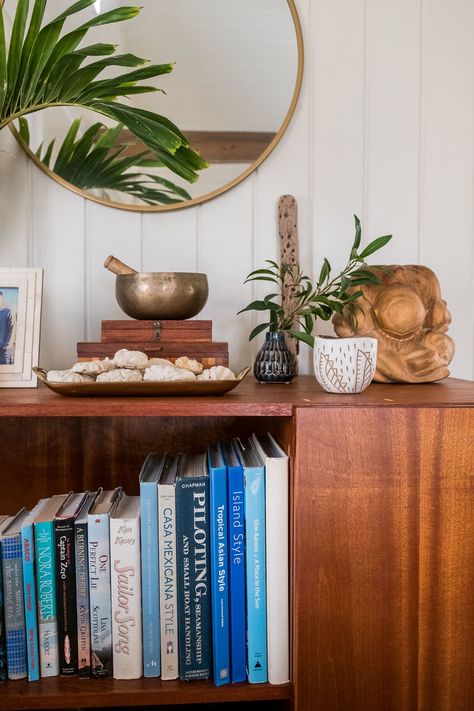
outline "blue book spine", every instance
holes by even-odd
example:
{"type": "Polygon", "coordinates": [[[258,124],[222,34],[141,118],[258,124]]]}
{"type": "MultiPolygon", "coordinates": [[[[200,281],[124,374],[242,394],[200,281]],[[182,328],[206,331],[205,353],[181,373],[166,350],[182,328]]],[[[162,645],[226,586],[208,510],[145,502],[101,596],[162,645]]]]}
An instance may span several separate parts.
{"type": "Polygon", "coordinates": [[[267,681],[266,612],[266,582],[265,575],[266,567],[265,544],[265,483],[264,466],[260,467],[244,467],[245,494],[246,542],[247,613],[247,635],[248,679],[250,683],[261,683],[267,681]]]}
{"type": "Polygon", "coordinates": [[[140,482],[141,569],[142,577],[142,614],[143,636],[143,664],[145,677],[160,677],[160,618],[159,603],[158,536],[158,487],[156,481],[140,482]]]}
{"type": "Polygon", "coordinates": [[[231,677],[233,683],[246,681],[246,643],[245,576],[245,519],[244,482],[242,466],[228,466],[228,516],[229,538],[229,585],[230,619],[231,661],[231,677]]]}
{"type": "Polygon", "coordinates": [[[40,668],[42,677],[57,676],[59,672],[59,663],[56,602],[55,575],[55,560],[54,529],[53,522],[37,522],[35,526],[35,539],[37,570],[37,592],[40,668]]]}
{"type": "Polygon", "coordinates": [[[6,643],[8,674],[9,679],[20,679],[27,676],[27,663],[26,640],[23,597],[22,553],[21,535],[4,536],[1,543],[2,555],[6,643]]]}
{"type": "Polygon", "coordinates": [[[230,682],[229,617],[229,602],[228,597],[229,589],[228,552],[227,501],[227,472],[225,466],[212,466],[210,456],[209,461],[210,504],[210,526],[211,596],[213,657],[213,678],[216,686],[223,685],[230,682]]]}
{"type": "Polygon", "coordinates": [[[96,677],[112,677],[113,667],[112,642],[110,546],[109,514],[88,514],[88,544],[89,566],[90,616],[91,640],[91,653],[92,675],[96,677]]]}
{"type": "Polygon", "coordinates": [[[6,646],[5,638],[4,619],[3,583],[2,568],[0,563],[0,681],[5,681],[8,677],[7,669],[6,646]]]}
{"type": "Polygon", "coordinates": [[[24,603],[27,648],[28,670],[28,677],[30,681],[36,681],[40,679],[38,636],[37,619],[37,604],[35,570],[35,557],[34,534],[33,523],[31,522],[21,528],[21,534],[23,557],[23,581],[24,603]]]}

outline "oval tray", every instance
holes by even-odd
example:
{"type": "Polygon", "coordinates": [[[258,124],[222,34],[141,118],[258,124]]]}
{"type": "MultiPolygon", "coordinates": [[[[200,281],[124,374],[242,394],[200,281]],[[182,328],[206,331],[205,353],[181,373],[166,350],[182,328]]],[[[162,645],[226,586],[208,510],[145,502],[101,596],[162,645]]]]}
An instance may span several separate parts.
{"type": "Polygon", "coordinates": [[[249,372],[251,368],[246,368],[238,373],[235,380],[215,380],[197,381],[126,382],[116,383],[112,382],[70,383],[61,383],[47,382],[47,371],[34,366],[33,370],[44,385],[57,394],[76,397],[108,396],[205,396],[222,395],[234,389],[239,385],[249,372]]]}

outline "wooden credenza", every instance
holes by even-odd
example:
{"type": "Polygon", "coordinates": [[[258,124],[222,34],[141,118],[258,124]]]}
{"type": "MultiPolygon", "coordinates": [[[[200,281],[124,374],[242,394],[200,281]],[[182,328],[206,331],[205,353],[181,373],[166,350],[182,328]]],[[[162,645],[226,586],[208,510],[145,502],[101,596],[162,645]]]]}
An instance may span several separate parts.
{"type": "Polygon", "coordinates": [[[47,709],[208,704],[215,708],[226,708],[226,702],[253,702],[263,709],[306,711],[471,711],[474,707],[474,383],[451,379],[438,384],[417,386],[373,385],[357,397],[322,393],[312,377],[300,377],[290,386],[260,385],[250,378],[232,393],[219,398],[170,398],[84,399],[62,398],[46,390],[0,390],[0,513],[14,512],[20,505],[33,506],[39,498],[68,490],[123,485],[128,493],[138,494],[138,472],[148,450],[195,451],[220,438],[271,431],[291,453],[291,553],[292,656],[291,684],[280,686],[243,684],[219,689],[208,683],[163,682],[146,678],[136,681],[49,679],[34,683],[8,681],[0,686],[0,709],[47,709]]]}

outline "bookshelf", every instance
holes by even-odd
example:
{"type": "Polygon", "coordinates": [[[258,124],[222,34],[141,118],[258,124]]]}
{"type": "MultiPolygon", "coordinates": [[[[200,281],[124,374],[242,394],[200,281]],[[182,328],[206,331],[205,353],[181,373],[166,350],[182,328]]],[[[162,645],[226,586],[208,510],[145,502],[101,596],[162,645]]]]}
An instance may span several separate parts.
{"type": "Polygon", "coordinates": [[[203,682],[187,683],[142,679],[137,681],[49,679],[34,683],[6,682],[0,686],[0,710],[119,707],[209,704],[232,709],[232,702],[262,703],[262,709],[305,711],[440,711],[470,708],[474,694],[474,589],[471,580],[474,562],[474,383],[452,379],[438,384],[414,386],[374,384],[358,396],[324,394],[312,377],[301,376],[291,385],[260,385],[250,377],[233,392],[219,398],[62,398],[41,387],[36,390],[4,390],[0,392],[1,511],[9,512],[60,491],[123,485],[129,494],[138,494],[138,472],[149,450],[193,451],[218,438],[271,432],[291,454],[291,490],[292,670],[290,684],[281,686],[243,684],[221,688],[203,682]]]}

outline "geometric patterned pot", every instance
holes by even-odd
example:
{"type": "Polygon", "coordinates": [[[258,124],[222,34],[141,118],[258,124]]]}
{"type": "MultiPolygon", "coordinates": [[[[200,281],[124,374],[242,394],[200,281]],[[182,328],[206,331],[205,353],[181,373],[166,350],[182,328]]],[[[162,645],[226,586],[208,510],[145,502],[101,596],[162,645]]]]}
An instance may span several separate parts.
{"type": "Polygon", "coordinates": [[[364,337],[331,338],[315,337],[314,350],[314,372],[317,380],[326,392],[343,394],[358,393],[365,389],[371,382],[375,373],[378,342],[376,338],[364,337]]]}

